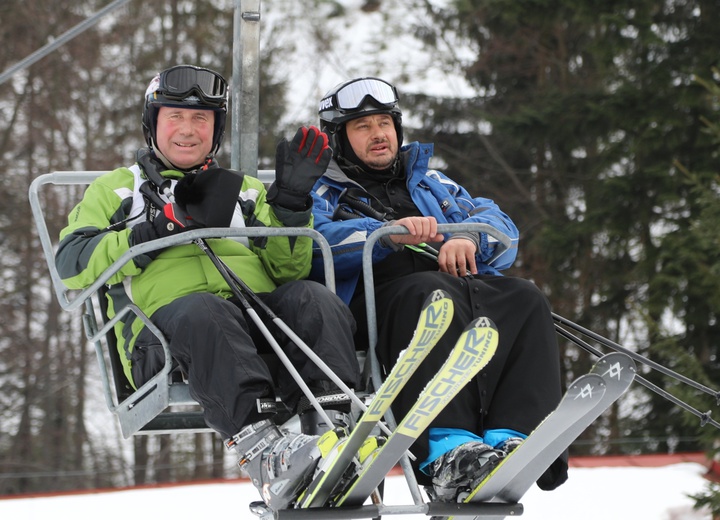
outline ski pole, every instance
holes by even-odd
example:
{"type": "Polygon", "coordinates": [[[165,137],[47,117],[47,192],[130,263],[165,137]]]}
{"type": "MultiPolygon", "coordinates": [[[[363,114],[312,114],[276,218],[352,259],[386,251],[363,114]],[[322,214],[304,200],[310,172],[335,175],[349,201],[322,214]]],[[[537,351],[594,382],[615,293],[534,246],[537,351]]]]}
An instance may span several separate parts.
{"type": "Polygon", "coordinates": [[[552,313],[554,320],[606,346],[629,356],[635,360],[644,364],[664,374],[710,395],[714,396],[718,404],[720,404],[720,392],[714,390],[647,358],[620,345],[559,315],[552,313]]]}
{"type": "MultiPolygon", "coordinates": [[[[255,294],[249,286],[217,256],[204,239],[197,239],[202,241],[201,249],[212,259],[214,258],[213,262],[217,261],[216,267],[228,276],[240,289],[250,296],[256,304],[260,307],[270,320],[274,323],[300,348],[302,352],[326,374],[363,412],[367,410],[367,406],[333,371],[304,341],[255,294]]],[[[393,432],[383,423],[378,423],[383,432],[389,435],[393,432]]],[[[283,352],[284,359],[288,359],[283,352]]],[[[310,395],[305,394],[310,398],[311,392],[310,395]]]]}
{"type": "MultiPolygon", "coordinates": [[[[553,313],[554,320],[594,339],[602,344],[625,354],[647,366],[715,397],[717,403],[720,404],[720,392],[716,391],[661,365],[614,342],[578,325],[573,322],[553,313]]],[[[710,411],[704,414],[686,404],[642,377],[637,376],[638,380],[647,387],[679,406],[689,411],[699,417],[703,426],[709,422],[714,425],[720,426],[720,424],[709,418],[710,411]]],[[[341,193],[339,200],[351,208],[370,217],[380,220],[386,220],[386,214],[376,210],[369,204],[357,198],[350,196],[347,189],[341,193]]],[[[420,244],[415,251],[426,256],[437,258],[438,251],[424,244],[420,244]]],[[[344,209],[339,205],[333,217],[346,218],[362,218],[358,214],[344,209]]],[[[556,325],[556,330],[563,336],[586,348],[579,343],[580,339],[574,336],[574,340],[567,336],[565,331],[556,325]]],[[[588,351],[598,356],[603,355],[585,342],[587,348],[594,349],[588,351]]]]}
{"type": "Polygon", "coordinates": [[[312,392],[279,344],[255,310],[250,304],[241,291],[233,283],[226,266],[210,248],[205,239],[199,238],[194,241],[203,252],[208,256],[225,280],[247,313],[262,333],[284,365],[292,375],[298,385],[314,407],[329,427],[333,424],[329,416],[316,399],[312,399],[312,392]]]}
{"type": "MultiPolygon", "coordinates": [[[[625,354],[634,359],[654,369],[715,397],[716,401],[720,404],[720,393],[655,362],[641,355],[631,351],[614,342],[578,325],[554,313],[553,318],[558,322],[586,335],[607,346],[625,354]]],[[[380,212],[364,201],[350,195],[349,190],[345,188],[338,198],[339,204],[333,216],[333,221],[337,218],[347,219],[360,218],[364,215],[382,221],[387,221],[387,213],[380,212]],[[341,204],[345,205],[361,214],[344,209],[341,204]]],[[[703,413],[694,408],[650,382],[639,376],[635,378],[642,384],[668,400],[700,418],[702,427],[708,423],[720,428],[720,424],[710,418],[710,412],[703,413]]],[[[589,352],[599,357],[603,354],[580,339],[556,325],[556,329],[560,335],[569,339],[589,352]]],[[[410,248],[422,255],[437,259],[438,251],[425,244],[421,244],[415,248],[410,248]]]]}
{"type": "MultiPolygon", "coordinates": [[[[676,405],[693,414],[701,420],[701,426],[708,424],[720,429],[720,424],[710,417],[711,411],[703,413],[642,377],[636,374],[635,380],[647,388],[676,405]]],[[[578,337],[556,324],[555,327],[558,334],[574,343],[598,358],[602,356],[602,352],[597,349],[578,337]]]]}

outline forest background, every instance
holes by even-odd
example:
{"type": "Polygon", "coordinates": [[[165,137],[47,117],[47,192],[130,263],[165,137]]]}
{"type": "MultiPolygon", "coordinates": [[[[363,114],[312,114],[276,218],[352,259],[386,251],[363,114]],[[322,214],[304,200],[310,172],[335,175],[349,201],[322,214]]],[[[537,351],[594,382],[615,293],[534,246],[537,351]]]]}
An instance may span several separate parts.
{"type": "MultiPolygon", "coordinates": [[[[474,193],[494,199],[516,222],[521,232],[520,255],[509,274],[532,279],[548,296],[555,312],[708,386],[720,385],[720,262],[718,168],[720,136],[720,58],[717,31],[720,2],[713,0],[267,0],[261,4],[259,169],[273,168],[275,143],[301,125],[317,124],[315,107],[322,94],[339,81],[356,76],[379,75],[399,86],[407,139],[436,143],[434,165],[474,193]]],[[[97,388],[97,364],[93,349],[84,338],[79,314],[62,312],[54,298],[28,204],[28,186],[38,175],[58,170],[108,170],[133,163],[134,151],[143,144],[140,123],[141,97],[150,78],[160,69],[179,63],[200,64],[232,77],[233,0],[131,2],[0,86],[0,427],[0,495],[233,476],[237,474],[215,434],[177,434],[122,440],[97,388]]],[[[717,430],[637,384],[631,392],[598,421],[572,447],[571,454],[627,454],[717,450],[717,430]]],[[[4,0],[0,31],[0,72],[10,67],[108,4],[105,0],[4,0]]],[[[643,370],[641,375],[700,410],[718,410],[717,402],[654,372],[643,370]]],[[[51,236],[56,236],[82,191],[71,191],[47,202],[51,236]]],[[[593,359],[573,345],[561,341],[563,370],[567,381],[587,370],[593,359]]],[[[219,157],[229,166],[228,138],[219,157]]],[[[717,487],[710,486],[706,500],[717,497],[717,487]]]]}

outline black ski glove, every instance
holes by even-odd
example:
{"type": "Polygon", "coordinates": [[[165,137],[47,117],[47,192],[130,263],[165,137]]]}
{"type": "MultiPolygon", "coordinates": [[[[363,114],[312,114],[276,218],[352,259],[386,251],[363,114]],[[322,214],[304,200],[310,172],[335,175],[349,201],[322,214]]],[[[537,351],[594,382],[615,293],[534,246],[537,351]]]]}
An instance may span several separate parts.
{"type": "Polygon", "coordinates": [[[174,189],[175,201],[191,215],[195,224],[204,227],[226,227],[230,226],[237,203],[243,180],[243,175],[236,171],[215,167],[195,173],[189,173],[179,180],[174,189]]]}
{"type": "Polygon", "coordinates": [[[276,180],[268,189],[267,201],[271,204],[294,211],[307,211],[312,205],[310,193],[315,183],[326,170],[332,155],[328,142],[327,135],[314,126],[299,128],[290,144],[284,138],[278,143],[276,151],[276,180]]]}
{"type": "MultiPolygon", "coordinates": [[[[164,206],[163,211],[157,212],[153,221],[146,221],[138,224],[133,227],[129,236],[129,244],[132,246],[157,239],[175,235],[183,231],[199,227],[193,221],[177,204],[171,204],[169,203],[164,206]]],[[[154,260],[164,249],[164,248],[146,252],[145,254],[150,260],[154,260]]],[[[140,257],[136,257],[135,260],[137,267],[144,267],[148,262],[139,261],[140,257]]]]}

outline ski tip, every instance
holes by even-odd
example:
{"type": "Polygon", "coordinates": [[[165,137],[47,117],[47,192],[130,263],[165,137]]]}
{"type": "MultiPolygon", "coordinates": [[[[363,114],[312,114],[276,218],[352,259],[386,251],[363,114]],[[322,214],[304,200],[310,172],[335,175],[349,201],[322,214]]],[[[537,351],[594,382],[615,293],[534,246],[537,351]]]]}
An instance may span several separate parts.
{"type": "Polygon", "coordinates": [[[569,385],[565,395],[573,400],[598,400],[602,398],[607,388],[607,384],[603,378],[597,374],[589,373],[583,375],[576,379],[569,385]]]}
{"type": "Polygon", "coordinates": [[[430,305],[431,303],[446,299],[451,301],[451,299],[444,291],[440,289],[436,289],[427,297],[425,303],[424,307],[430,305]]]}
{"type": "Polygon", "coordinates": [[[630,356],[624,353],[616,351],[604,354],[596,363],[596,365],[600,365],[621,366],[626,368],[634,373],[637,371],[636,363],[630,356]]]}
{"type": "Polygon", "coordinates": [[[491,319],[487,317],[480,317],[473,320],[467,325],[466,330],[477,328],[489,328],[496,331],[498,330],[497,327],[491,319]]]}
{"type": "Polygon", "coordinates": [[[637,375],[637,367],[633,359],[629,356],[623,353],[617,352],[612,352],[602,356],[592,367],[591,373],[597,374],[603,377],[607,383],[611,385],[618,390],[625,391],[632,383],[637,375]]]}
{"type": "Polygon", "coordinates": [[[454,314],[454,304],[452,298],[443,291],[438,288],[430,293],[426,298],[421,309],[421,316],[428,313],[434,321],[440,320],[448,325],[454,314]]]}

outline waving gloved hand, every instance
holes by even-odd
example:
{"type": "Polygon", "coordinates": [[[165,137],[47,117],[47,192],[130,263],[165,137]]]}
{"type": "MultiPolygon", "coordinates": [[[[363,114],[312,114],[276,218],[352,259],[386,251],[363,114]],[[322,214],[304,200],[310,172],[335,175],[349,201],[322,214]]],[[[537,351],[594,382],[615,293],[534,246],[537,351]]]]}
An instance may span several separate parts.
{"type": "Polygon", "coordinates": [[[309,195],[315,183],[326,170],[332,155],[328,142],[327,135],[314,126],[302,127],[298,130],[290,144],[284,138],[278,143],[276,151],[276,179],[269,189],[267,199],[269,203],[294,211],[304,211],[309,209],[312,204],[309,195]]]}

